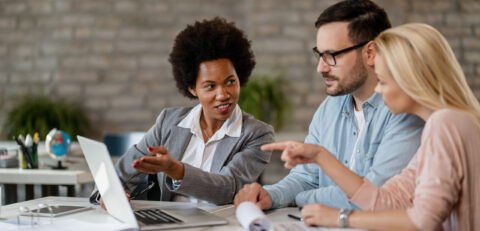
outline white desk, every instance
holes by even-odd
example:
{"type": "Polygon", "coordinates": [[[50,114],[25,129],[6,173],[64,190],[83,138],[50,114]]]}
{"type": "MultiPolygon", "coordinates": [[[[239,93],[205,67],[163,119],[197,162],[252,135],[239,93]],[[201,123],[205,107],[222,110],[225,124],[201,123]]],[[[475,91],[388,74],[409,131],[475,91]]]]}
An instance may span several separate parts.
{"type": "MultiPolygon", "coordinates": [[[[16,219],[16,214],[19,206],[27,206],[33,209],[40,203],[45,203],[51,205],[56,204],[69,205],[92,206],[88,204],[88,198],[56,197],[47,197],[9,205],[2,208],[2,217],[10,219],[16,219]]],[[[229,224],[220,226],[203,227],[186,229],[184,230],[197,231],[204,230],[223,231],[223,230],[227,231],[243,230],[236,219],[235,214],[235,208],[231,205],[221,206],[205,205],[200,208],[211,212],[228,220],[229,224]]],[[[77,213],[55,218],[54,219],[53,223],[62,221],[63,220],[73,219],[85,221],[100,225],[111,224],[112,226],[121,224],[120,222],[109,215],[102,209],[95,205],[93,209],[77,213]]],[[[291,219],[287,217],[287,213],[298,213],[298,208],[286,208],[276,210],[267,214],[267,216],[275,225],[284,224],[295,224],[295,227],[305,227],[302,223],[291,219]]],[[[169,203],[180,203],[178,202],[163,202],[141,201],[134,201],[133,204],[134,208],[144,208],[153,207],[169,203]]],[[[308,228],[308,230],[328,230],[325,228],[308,228]]],[[[287,230],[276,226],[276,230],[287,230]]],[[[22,217],[24,220],[29,218],[22,217]]],[[[297,229],[301,231],[306,229],[297,229]]],[[[331,231],[336,229],[327,229],[331,231]]],[[[344,231],[349,229],[340,229],[344,231]]]]}
{"type": "Polygon", "coordinates": [[[93,182],[93,177],[87,169],[77,169],[73,167],[65,170],[41,169],[29,169],[7,168],[0,168],[0,184],[5,184],[5,192],[6,204],[18,202],[16,192],[17,194],[17,185],[22,184],[26,184],[26,200],[33,199],[34,193],[33,185],[42,185],[42,196],[58,195],[58,186],[67,186],[67,195],[73,197],[75,196],[75,186],[93,182]]]}
{"type": "MultiPolygon", "coordinates": [[[[5,184],[5,192],[6,204],[14,203],[17,202],[17,185],[22,184],[26,184],[26,199],[28,200],[33,199],[34,192],[33,185],[42,185],[42,196],[54,196],[58,195],[58,186],[67,186],[67,195],[73,197],[75,196],[75,186],[88,183],[94,182],[93,178],[89,171],[85,160],[82,153],[77,151],[80,149],[76,145],[72,147],[76,150],[74,155],[68,157],[66,162],[69,169],[59,170],[52,169],[48,166],[55,166],[55,161],[45,154],[39,156],[40,169],[0,168],[0,184],[5,184]]],[[[12,142],[0,142],[0,146],[10,148],[16,148],[16,144],[12,142]]],[[[45,153],[44,145],[39,145],[39,153],[45,153]]]]}

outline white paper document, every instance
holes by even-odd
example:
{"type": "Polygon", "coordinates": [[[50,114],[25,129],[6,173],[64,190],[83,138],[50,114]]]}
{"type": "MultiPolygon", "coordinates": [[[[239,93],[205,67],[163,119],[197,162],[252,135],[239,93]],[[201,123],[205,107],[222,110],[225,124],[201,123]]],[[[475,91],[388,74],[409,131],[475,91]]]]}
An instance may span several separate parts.
{"type": "Polygon", "coordinates": [[[254,231],[269,231],[273,230],[272,224],[265,215],[254,203],[250,202],[243,202],[236,208],[236,216],[238,220],[241,225],[245,230],[254,231]]]}
{"type": "MultiPolygon", "coordinates": [[[[273,222],[269,220],[263,212],[254,203],[250,202],[243,202],[236,208],[236,215],[237,219],[241,225],[245,230],[252,231],[317,231],[346,231],[348,230],[352,231],[354,230],[359,231],[359,229],[331,228],[319,227],[311,227],[307,225],[303,222],[297,221],[289,221],[273,222]]],[[[286,220],[290,220],[286,217],[285,215],[286,220]]]]}

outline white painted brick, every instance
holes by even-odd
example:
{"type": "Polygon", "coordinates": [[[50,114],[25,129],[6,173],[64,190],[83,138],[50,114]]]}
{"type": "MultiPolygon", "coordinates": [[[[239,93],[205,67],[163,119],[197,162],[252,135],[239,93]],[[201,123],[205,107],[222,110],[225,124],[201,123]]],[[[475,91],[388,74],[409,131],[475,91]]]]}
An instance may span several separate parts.
{"type": "Polygon", "coordinates": [[[15,28],[16,24],[16,22],[14,18],[7,18],[3,17],[1,18],[0,19],[0,29],[4,30],[5,29],[11,29],[15,28]]]}
{"type": "Polygon", "coordinates": [[[461,5],[460,6],[461,10],[467,12],[471,12],[477,14],[480,10],[480,2],[477,0],[462,0],[457,2],[461,5]]]}
{"type": "Polygon", "coordinates": [[[130,1],[122,0],[120,1],[115,1],[114,6],[115,11],[124,13],[125,12],[134,12],[138,10],[138,8],[137,1],[133,1],[129,0],[130,1]]]}
{"type": "Polygon", "coordinates": [[[21,29],[26,29],[31,30],[35,27],[36,21],[34,19],[30,18],[21,18],[17,20],[18,27],[21,29]]]}
{"type": "Polygon", "coordinates": [[[90,28],[86,27],[78,27],[80,28],[76,28],[74,33],[74,37],[78,39],[87,39],[91,38],[92,34],[92,32],[90,28]]]}
{"type": "Polygon", "coordinates": [[[480,24],[480,18],[478,13],[449,13],[446,15],[446,19],[447,25],[461,26],[464,27],[471,24],[480,24]]]}
{"type": "MultiPolygon", "coordinates": [[[[122,41],[117,43],[116,46],[116,50],[121,53],[145,53],[156,52],[167,51],[167,46],[162,44],[157,41],[134,40],[133,40],[129,41],[122,41]]],[[[168,50],[168,52],[170,48],[169,46],[168,50]]]]}
{"type": "Polygon", "coordinates": [[[152,125],[154,122],[151,118],[151,113],[148,111],[141,110],[137,109],[136,110],[124,109],[114,109],[106,112],[105,117],[105,119],[109,121],[114,123],[117,122],[125,122],[129,123],[134,122],[142,122],[149,121],[152,125]]]}
{"type": "Polygon", "coordinates": [[[53,9],[52,6],[49,1],[30,1],[29,4],[29,11],[33,14],[48,14],[52,13],[53,9]]]}
{"type": "Polygon", "coordinates": [[[478,37],[466,37],[464,38],[463,39],[463,45],[466,50],[477,49],[479,49],[480,51],[480,38],[478,37]]]}
{"type": "Polygon", "coordinates": [[[117,57],[112,60],[112,64],[114,69],[117,70],[133,70],[137,68],[137,61],[135,57],[133,56],[120,56],[122,57],[117,57]]]}
{"type": "Polygon", "coordinates": [[[121,83],[130,83],[132,78],[133,73],[132,72],[120,71],[109,71],[109,72],[102,74],[101,79],[106,82],[121,83]]]}
{"type": "MultiPolygon", "coordinates": [[[[67,42],[69,43],[61,42],[48,42],[43,44],[42,44],[40,48],[41,53],[48,56],[61,55],[73,55],[77,56],[80,55],[87,54],[90,52],[90,48],[89,44],[81,42],[67,42]]],[[[77,58],[79,57],[75,57],[73,58],[77,58]]]]}
{"type": "Polygon", "coordinates": [[[86,88],[86,95],[89,96],[117,96],[125,93],[124,90],[126,88],[124,85],[120,84],[116,84],[110,83],[108,84],[104,83],[100,83],[102,84],[87,85],[86,88]]]}
{"type": "Polygon", "coordinates": [[[34,65],[36,69],[45,70],[50,70],[55,68],[58,66],[58,62],[56,58],[50,57],[39,57],[34,60],[34,65]]]}
{"type": "Polygon", "coordinates": [[[162,109],[166,107],[167,103],[165,97],[149,97],[146,101],[146,103],[147,107],[153,109],[154,111],[156,110],[160,111],[162,109]]]}
{"type": "MultiPolygon", "coordinates": [[[[5,73],[0,72],[0,83],[3,84],[7,83],[8,81],[8,75],[5,73]]],[[[1,98],[2,94],[0,94],[0,96],[1,98]]]]}
{"type": "Polygon", "coordinates": [[[29,71],[33,69],[33,63],[32,59],[28,58],[23,58],[19,59],[16,59],[11,61],[10,63],[10,67],[15,70],[18,71],[29,71]]]}
{"type": "Polygon", "coordinates": [[[85,106],[87,109],[96,110],[100,110],[105,109],[109,107],[109,104],[107,99],[99,97],[90,97],[85,100],[85,106]]]}
{"type": "MultiPolygon", "coordinates": [[[[30,87],[24,84],[10,84],[9,83],[8,88],[3,89],[5,95],[12,97],[21,96],[23,96],[27,94],[32,91],[31,90],[30,87]]],[[[12,107],[10,106],[9,108],[8,104],[13,104],[13,101],[6,101],[4,107],[7,109],[12,107]]]]}
{"type": "Polygon", "coordinates": [[[446,15],[439,13],[415,13],[413,14],[412,14],[407,17],[407,21],[412,22],[420,22],[432,24],[444,24],[446,15]]]}
{"type": "Polygon", "coordinates": [[[106,39],[110,40],[115,38],[116,34],[116,30],[115,29],[101,28],[93,28],[92,31],[92,38],[101,39],[106,39]]]}
{"type": "Polygon", "coordinates": [[[456,1],[444,0],[427,1],[423,0],[415,0],[417,1],[412,1],[413,5],[413,11],[418,12],[443,12],[448,11],[455,8],[456,1]]]}
{"type": "Polygon", "coordinates": [[[16,84],[23,83],[21,84],[29,83],[33,84],[42,83],[48,83],[50,82],[52,78],[52,74],[48,72],[34,72],[32,73],[15,73],[10,75],[10,82],[16,84]]]}
{"type": "Polygon", "coordinates": [[[279,25],[259,25],[254,27],[254,35],[260,37],[266,37],[278,35],[281,33],[281,26],[279,25]]]}
{"type": "Polygon", "coordinates": [[[142,10],[143,12],[156,13],[166,13],[169,8],[167,4],[164,2],[143,2],[142,10]]]}
{"type": "Polygon", "coordinates": [[[79,84],[59,84],[55,89],[57,93],[59,96],[68,97],[82,97],[83,95],[83,86],[79,84]]]}
{"type": "Polygon", "coordinates": [[[161,74],[157,72],[159,71],[152,71],[144,70],[140,70],[135,76],[135,80],[136,80],[140,82],[155,82],[159,80],[159,75],[161,74]]]}
{"type": "Polygon", "coordinates": [[[128,108],[135,109],[142,107],[144,104],[144,99],[143,97],[127,95],[122,95],[124,96],[115,97],[112,99],[112,103],[111,104],[114,109],[128,108]]]}
{"type": "Polygon", "coordinates": [[[59,12],[69,12],[71,9],[71,1],[59,0],[57,0],[53,2],[53,7],[54,11],[59,12]]]}
{"type": "Polygon", "coordinates": [[[99,80],[98,73],[97,73],[93,71],[59,71],[61,72],[56,72],[54,75],[55,80],[61,83],[87,83],[91,84],[95,83],[99,80]]]}
{"type": "Polygon", "coordinates": [[[3,2],[3,9],[4,13],[8,15],[11,14],[16,14],[25,13],[27,9],[27,5],[23,2],[11,1],[9,2],[3,2]]]}
{"type": "Polygon", "coordinates": [[[273,38],[269,39],[256,41],[253,44],[254,50],[259,52],[272,53],[283,53],[296,52],[300,50],[303,50],[303,45],[302,41],[283,38],[273,38]]]}
{"type": "Polygon", "coordinates": [[[92,51],[93,53],[104,54],[109,54],[114,52],[114,45],[110,42],[98,41],[93,44],[92,45],[92,51]]]}
{"type": "Polygon", "coordinates": [[[152,55],[144,55],[140,57],[140,67],[147,68],[164,68],[170,65],[166,56],[152,55]]]}
{"type": "Polygon", "coordinates": [[[465,56],[465,61],[469,63],[475,63],[480,64],[480,52],[476,51],[466,51],[464,52],[465,56]]]}
{"type": "Polygon", "coordinates": [[[32,47],[30,46],[11,46],[9,49],[9,54],[13,56],[25,57],[26,56],[32,56],[34,52],[32,47]]]}
{"type": "Polygon", "coordinates": [[[75,2],[76,4],[72,5],[73,9],[71,10],[78,12],[101,13],[107,13],[111,12],[112,8],[112,1],[105,1],[87,0],[83,0],[80,2],[75,2]]]}

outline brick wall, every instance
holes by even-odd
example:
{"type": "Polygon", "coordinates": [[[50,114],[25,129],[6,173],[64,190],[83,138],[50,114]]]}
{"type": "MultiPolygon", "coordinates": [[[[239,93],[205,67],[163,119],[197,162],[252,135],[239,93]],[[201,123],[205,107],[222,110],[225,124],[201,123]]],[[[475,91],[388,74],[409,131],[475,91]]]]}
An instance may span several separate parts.
{"type": "MultiPolygon", "coordinates": [[[[86,108],[98,134],[102,131],[146,130],[153,124],[155,118],[163,107],[177,105],[190,105],[195,103],[178,94],[171,75],[171,69],[167,60],[175,35],[189,23],[199,19],[221,16],[237,22],[238,26],[246,31],[253,44],[254,51],[257,57],[257,73],[283,74],[290,81],[292,91],[290,97],[295,105],[287,131],[305,131],[313,113],[325,96],[321,79],[315,74],[315,61],[310,51],[315,43],[315,30],[313,23],[320,12],[335,1],[303,0],[294,1],[286,0],[117,0],[0,0],[0,123],[2,124],[15,99],[27,93],[42,93],[80,103],[86,108]]],[[[480,97],[480,2],[475,0],[380,0],[376,1],[388,11],[394,25],[412,21],[431,23],[446,35],[464,68],[470,85],[480,97]]]]}

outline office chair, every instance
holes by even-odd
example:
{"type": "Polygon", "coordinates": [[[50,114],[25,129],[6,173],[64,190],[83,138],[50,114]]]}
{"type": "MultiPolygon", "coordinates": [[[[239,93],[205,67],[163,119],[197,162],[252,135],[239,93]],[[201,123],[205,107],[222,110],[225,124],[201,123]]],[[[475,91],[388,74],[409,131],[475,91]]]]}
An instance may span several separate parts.
{"type": "Polygon", "coordinates": [[[122,155],[131,147],[135,144],[139,142],[144,135],[146,133],[142,132],[105,132],[103,136],[103,141],[107,147],[108,150],[111,156],[117,156],[117,157],[122,155]]]}

